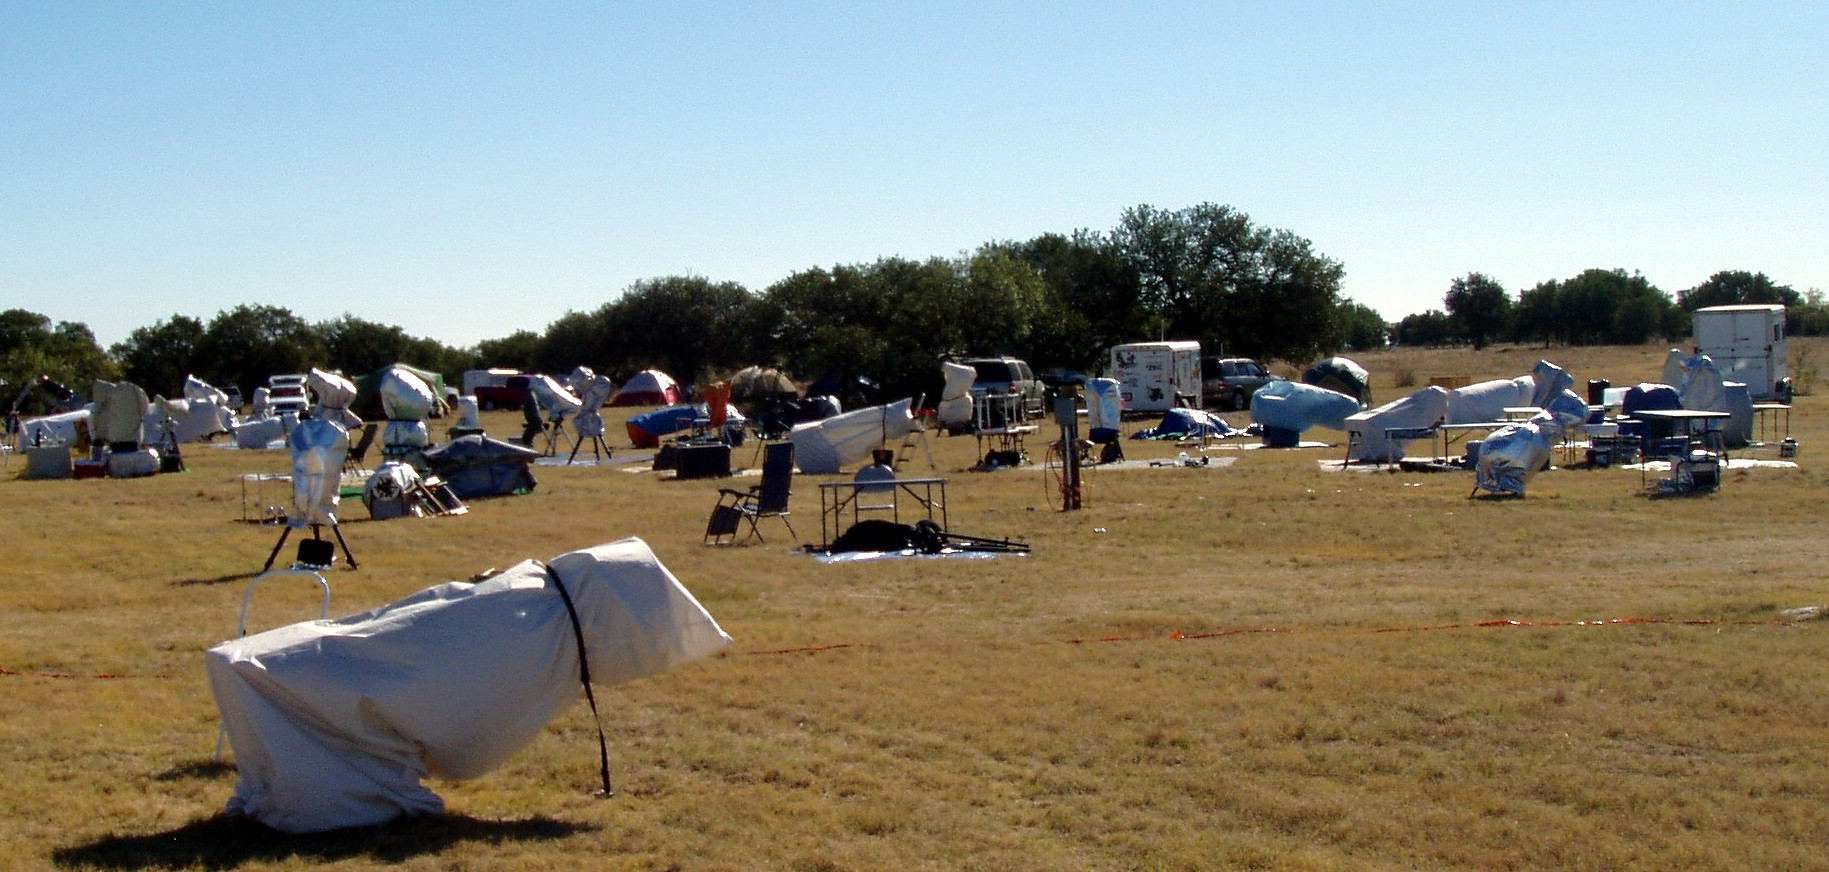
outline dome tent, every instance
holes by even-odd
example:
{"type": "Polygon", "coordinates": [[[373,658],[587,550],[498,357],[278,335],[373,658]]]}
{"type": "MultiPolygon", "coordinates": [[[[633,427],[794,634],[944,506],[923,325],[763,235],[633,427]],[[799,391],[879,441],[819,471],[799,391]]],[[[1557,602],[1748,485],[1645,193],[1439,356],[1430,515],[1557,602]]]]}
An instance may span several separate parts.
{"type": "Polygon", "coordinates": [[[670,376],[658,370],[648,369],[635,374],[618,390],[608,404],[613,407],[636,406],[663,406],[681,403],[682,396],[678,383],[670,376]]]}

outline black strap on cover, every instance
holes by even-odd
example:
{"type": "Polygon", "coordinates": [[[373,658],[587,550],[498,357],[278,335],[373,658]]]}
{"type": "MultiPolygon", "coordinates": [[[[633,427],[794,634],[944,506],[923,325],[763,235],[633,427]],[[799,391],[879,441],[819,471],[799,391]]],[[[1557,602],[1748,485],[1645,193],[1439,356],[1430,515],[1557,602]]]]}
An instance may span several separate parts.
{"type": "Polygon", "coordinates": [[[598,795],[606,798],[614,796],[607,752],[607,742],[593,693],[584,638],[579,617],[569,592],[557,573],[551,566],[545,566],[546,571],[552,579],[567,609],[578,649],[581,681],[593,715],[599,737],[602,790],[598,795]]]}

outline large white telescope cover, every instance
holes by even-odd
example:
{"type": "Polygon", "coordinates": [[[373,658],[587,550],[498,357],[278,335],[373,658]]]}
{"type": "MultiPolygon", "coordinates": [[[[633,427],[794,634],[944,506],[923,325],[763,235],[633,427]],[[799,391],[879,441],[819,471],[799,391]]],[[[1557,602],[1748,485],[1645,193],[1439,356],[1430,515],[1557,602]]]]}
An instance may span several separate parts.
{"type": "MultiPolygon", "coordinates": [[[[420,782],[423,777],[470,778],[489,772],[535,738],[553,717],[576,704],[581,692],[577,641],[567,609],[546,568],[531,559],[481,583],[448,582],[375,610],[338,620],[301,623],[220,644],[206,652],[207,674],[237,761],[239,779],[226,811],[250,816],[275,829],[297,833],[378,824],[398,816],[441,812],[443,801],[420,782]]],[[[631,538],[557,556],[549,563],[576,605],[594,684],[609,685],[651,675],[721,650],[731,639],[641,539],[631,538]]]]}
{"type": "Polygon", "coordinates": [[[422,421],[429,417],[434,404],[437,400],[428,384],[416,374],[398,367],[390,366],[385,371],[377,387],[386,417],[391,421],[422,421]]]}
{"type": "Polygon", "coordinates": [[[216,388],[193,375],[188,375],[182,388],[184,399],[191,401],[210,401],[222,406],[227,407],[229,401],[226,393],[216,388]]]}
{"type": "Polygon", "coordinates": [[[339,424],[326,419],[314,418],[299,422],[287,437],[286,443],[291,452],[294,505],[287,518],[288,526],[297,530],[312,524],[337,524],[335,513],[339,499],[341,473],[349,446],[348,434],[339,424]]]}
{"type": "Polygon", "coordinates": [[[307,377],[307,383],[317,402],[317,417],[329,418],[346,428],[360,427],[362,419],[349,410],[357,395],[357,387],[352,381],[338,374],[312,367],[307,377]]]}
{"type": "Polygon", "coordinates": [[[789,437],[796,447],[796,464],[802,472],[814,474],[837,474],[845,466],[870,458],[872,450],[885,447],[890,439],[899,439],[913,431],[914,421],[911,411],[912,398],[906,398],[887,405],[865,408],[816,421],[797,424],[791,429],[789,437]]]}
{"type": "Polygon", "coordinates": [[[541,407],[550,414],[562,418],[570,415],[584,407],[582,401],[570,390],[549,375],[528,376],[528,389],[539,397],[541,407]]]}
{"type": "Polygon", "coordinates": [[[943,425],[955,426],[971,421],[973,409],[970,388],[976,378],[976,372],[972,367],[958,363],[943,361],[941,365],[944,379],[944,385],[936,409],[938,421],[943,425]]]}

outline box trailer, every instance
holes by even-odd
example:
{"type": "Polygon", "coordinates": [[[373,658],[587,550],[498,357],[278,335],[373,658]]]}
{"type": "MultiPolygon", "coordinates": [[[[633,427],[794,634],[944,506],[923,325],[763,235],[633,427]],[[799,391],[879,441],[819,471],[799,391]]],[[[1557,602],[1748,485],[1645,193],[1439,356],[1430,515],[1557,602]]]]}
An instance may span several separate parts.
{"type": "Polygon", "coordinates": [[[1745,383],[1754,399],[1774,399],[1789,403],[1790,389],[1785,333],[1786,307],[1776,304],[1750,304],[1706,307],[1693,312],[1693,330],[1696,349],[1711,358],[1727,380],[1745,383]]]}
{"type": "Polygon", "coordinates": [[[1198,341],[1162,341],[1119,345],[1110,348],[1110,363],[1107,375],[1119,382],[1120,396],[1126,411],[1163,411],[1177,407],[1200,408],[1202,386],[1201,347],[1198,341]]]}

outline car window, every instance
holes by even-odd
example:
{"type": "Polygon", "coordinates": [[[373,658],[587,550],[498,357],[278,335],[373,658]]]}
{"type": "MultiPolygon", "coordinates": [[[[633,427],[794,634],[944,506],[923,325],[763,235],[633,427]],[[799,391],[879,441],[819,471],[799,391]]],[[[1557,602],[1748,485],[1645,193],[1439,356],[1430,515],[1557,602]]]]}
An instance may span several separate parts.
{"type": "Polygon", "coordinates": [[[977,380],[985,382],[1007,382],[1016,380],[1011,376],[1009,367],[1002,361],[979,361],[972,364],[977,374],[977,380]]]}
{"type": "Polygon", "coordinates": [[[1254,362],[1241,363],[1241,369],[1244,371],[1243,374],[1251,376],[1262,376],[1263,370],[1254,362]]]}
{"type": "Polygon", "coordinates": [[[1239,369],[1237,363],[1233,361],[1224,361],[1222,364],[1222,375],[1229,377],[1235,377],[1240,375],[1239,369]]]}

